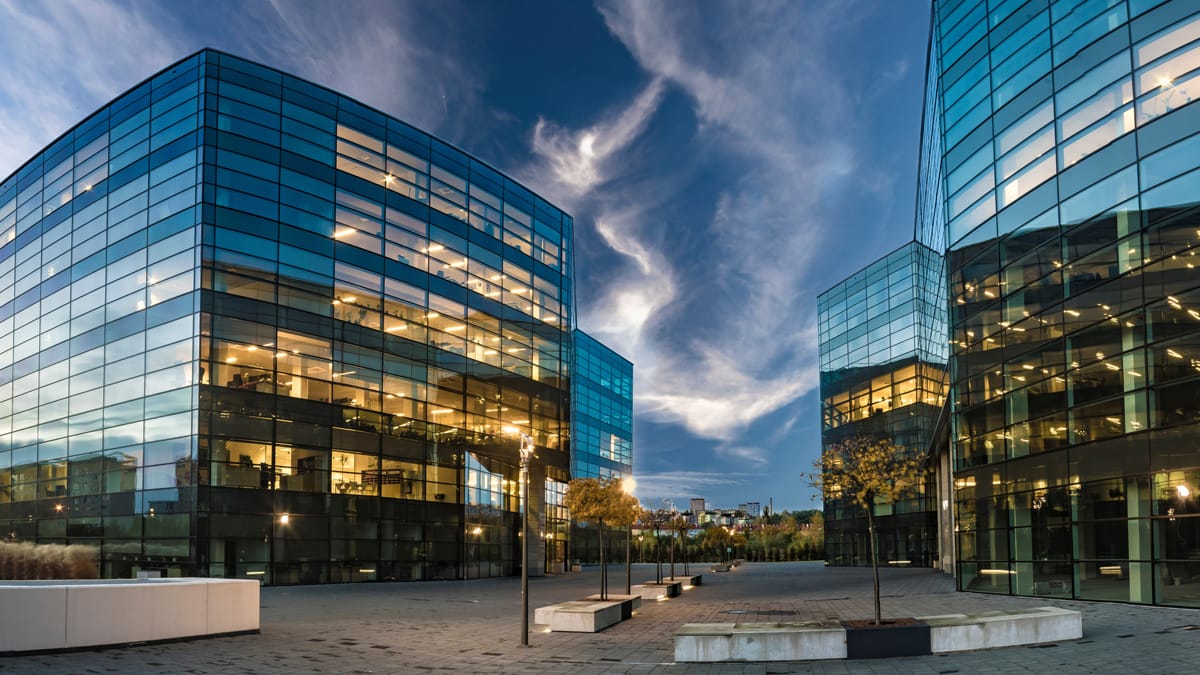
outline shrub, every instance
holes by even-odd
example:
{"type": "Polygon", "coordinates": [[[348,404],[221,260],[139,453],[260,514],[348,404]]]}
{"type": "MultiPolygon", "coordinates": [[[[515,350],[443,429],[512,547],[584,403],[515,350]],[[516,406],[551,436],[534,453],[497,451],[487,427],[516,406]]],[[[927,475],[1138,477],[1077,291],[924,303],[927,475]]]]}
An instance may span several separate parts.
{"type": "Polygon", "coordinates": [[[41,545],[25,542],[19,543],[0,543],[0,579],[11,580],[86,579],[98,579],[98,550],[95,546],[45,544],[41,545]]]}

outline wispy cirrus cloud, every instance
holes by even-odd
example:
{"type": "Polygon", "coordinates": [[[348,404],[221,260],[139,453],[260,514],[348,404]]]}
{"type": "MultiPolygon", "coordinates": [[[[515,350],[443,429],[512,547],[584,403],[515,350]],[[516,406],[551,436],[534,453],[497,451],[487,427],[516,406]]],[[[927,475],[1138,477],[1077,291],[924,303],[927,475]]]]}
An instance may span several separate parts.
{"type": "MultiPolygon", "coordinates": [[[[762,476],[748,472],[732,472],[668,471],[670,472],[638,472],[635,494],[650,507],[658,507],[660,499],[667,498],[681,499],[681,495],[698,495],[711,494],[715,488],[746,487],[751,485],[762,476]]],[[[678,510],[687,510],[688,504],[676,503],[678,510]]]]}
{"type": "Polygon", "coordinates": [[[462,7],[400,3],[384,5],[360,0],[309,3],[212,0],[204,4],[132,2],[112,0],[55,0],[51,2],[0,0],[0,139],[0,173],[3,177],[85,116],[156,71],[204,47],[213,47],[271,65],[343,92],[444,137],[457,137],[476,111],[481,82],[460,58],[459,33],[452,28],[462,7]],[[235,13],[242,19],[232,24],[222,17],[235,13]]]}
{"type": "Polygon", "coordinates": [[[588,191],[609,181],[613,175],[612,161],[614,156],[625,151],[643,133],[658,107],[664,94],[664,84],[661,78],[654,78],[628,106],[612,111],[608,117],[593,125],[580,130],[570,130],[540,118],[533,132],[533,151],[545,164],[540,171],[552,180],[551,188],[559,199],[576,201],[588,191]]]}
{"type": "Polygon", "coordinates": [[[30,2],[19,0],[0,0],[0,99],[0,180],[106,101],[186,53],[168,39],[159,26],[169,21],[151,11],[104,1],[60,0],[53,2],[30,2]]]}
{"type": "Polygon", "coordinates": [[[477,104],[482,82],[462,59],[461,32],[454,29],[466,8],[432,3],[380,3],[367,0],[347,0],[336,2],[290,2],[283,0],[271,0],[255,13],[273,39],[266,43],[259,39],[260,31],[239,32],[229,48],[242,55],[271,63],[368,103],[423,129],[451,139],[460,134],[477,104]]]}
{"type": "Polygon", "coordinates": [[[612,34],[623,43],[650,78],[644,92],[585,129],[571,130],[540,123],[533,134],[541,178],[556,181],[571,198],[566,205],[592,217],[604,242],[627,260],[603,280],[605,289],[582,305],[581,325],[635,361],[637,410],[655,420],[679,423],[701,437],[722,441],[714,452],[732,460],[766,463],[767,451],[737,441],[746,426],[791,403],[816,386],[816,334],[810,278],[813,258],[823,236],[837,223],[824,196],[865,172],[846,132],[854,117],[850,99],[827,61],[827,36],[845,26],[845,7],[808,6],[798,13],[790,2],[706,7],[636,2],[602,2],[599,8],[612,34]],[[702,164],[689,165],[686,158],[647,179],[642,157],[656,141],[650,130],[670,91],[685,96],[694,116],[691,144],[702,164]],[[721,185],[710,204],[693,204],[697,179],[721,185]]]}

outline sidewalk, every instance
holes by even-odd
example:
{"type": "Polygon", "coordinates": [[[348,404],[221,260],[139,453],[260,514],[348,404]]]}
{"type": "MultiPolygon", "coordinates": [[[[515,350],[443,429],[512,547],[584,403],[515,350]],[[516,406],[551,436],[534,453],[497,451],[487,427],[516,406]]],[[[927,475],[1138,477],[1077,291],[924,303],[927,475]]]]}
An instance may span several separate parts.
{"type": "MultiPolygon", "coordinates": [[[[598,634],[549,633],[533,625],[528,649],[519,646],[520,608],[519,579],[263,588],[262,634],[41,656],[0,658],[0,673],[421,673],[425,672],[536,673],[1006,673],[1027,671],[1065,673],[1124,672],[1183,672],[1193,669],[1200,644],[1200,611],[954,592],[951,578],[928,569],[882,569],[883,614],[892,617],[1052,605],[1082,611],[1085,638],[1071,643],[886,660],[735,664],[673,664],[673,632],[684,623],[870,617],[872,609],[870,569],[826,568],[819,563],[751,563],[727,573],[712,573],[709,565],[692,565],[692,573],[704,573],[703,585],[667,602],[646,603],[634,618],[598,634]]],[[[599,591],[598,568],[592,567],[578,574],[530,579],[531,610],[545,604],[582,597],[599,591]]],[[[610,567],[610,592],[624,592],[624,568],[610,567]]],[[[633,584],[654,578],[654,565],[634,565],[633,584]]]]}

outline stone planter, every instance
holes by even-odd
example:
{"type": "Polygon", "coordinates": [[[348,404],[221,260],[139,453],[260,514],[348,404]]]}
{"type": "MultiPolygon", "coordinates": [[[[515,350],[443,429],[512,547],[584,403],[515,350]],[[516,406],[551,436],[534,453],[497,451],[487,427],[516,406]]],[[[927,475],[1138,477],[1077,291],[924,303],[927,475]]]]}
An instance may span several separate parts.
{"type": "Polygon", "coordinates": [[[846,634],[847,658],[852,659],[929,655],[931,651],[930,626],[921,621],[910,618],[883,619],[883,624],[875,625],[872,620],[842,621],[846,634]]]}

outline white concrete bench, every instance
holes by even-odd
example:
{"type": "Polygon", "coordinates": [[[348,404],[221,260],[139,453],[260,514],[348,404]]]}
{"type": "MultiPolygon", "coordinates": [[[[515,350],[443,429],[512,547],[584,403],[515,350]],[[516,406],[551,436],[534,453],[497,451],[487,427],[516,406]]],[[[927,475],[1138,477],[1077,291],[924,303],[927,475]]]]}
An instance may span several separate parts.
{"type": "Polygon", "coordinates": [[[683,591],[696,586],[702,585],[702,575],[690,575],[688,576],[665,577],[663,582],[674,583],[681,583],[683,591]]]}
{"type": "Polygon", "coordinates": [[[995,611],[961,614],[917,617],[931,626],[931,651],[935,653],[982,649],[1019,645],[1026,645],[1077,639],[1082,638],[1082,620],[1079,611],[1048,607],[1020,610],[995,611]]]}
{"type": "Polygon", "coordinates": [[[631,586],[631,593],[639,595],[644,599],[654,601],[661,599],[676,597],[680,595],[682,591],[682,584],[678,582],[669,582],[665,581],[661,584],[656,582],[648,581],[642,584],[631,586]]]}
{"type": "MultiPolygon", "coordinates": [[[[805,622],[684,624],[675,634],[675,661],[680,662],[761,661],[791,661],[847,658],[846,630],[837,619],[805,622]]],[[[984,649],[1081,639],[1082,635],[1081,614],[1076,611],[1050,607],[920,617],[915,617],[929,627],[929,652],[936,653],[984,649]]]]}
{"type": "Polygon", "coordinates": [[[0,612],[0,653],[70,649],[256,631],[260,629],[260,582],[253,580],[190,578],[167,578],[163,579],[68,581],[0,581],[0,606],[20,610],[0,612]]]}
{"type": "Polygon", "coordinates": [[[598,632],[618,623],[622,620],[622,606],[627,601],[615,600],[602,601],[596,600],[581,600],[564,602],[537,608],[535,612],[534,623],[548,625],[553,632],[598,632]]]}
{"type": "Polygon", "coordinates": [[[712,565],[712,572],[716,573],[723,572],[729,572],[731,569],[731,565],[726,563],[720,563],[712,565]]]}
{"type": "Polygon", "coordinates": [[[698,624],[686,624],[675,633],[675,662],[774,661],[792,661],[846,658],[845,631],[837,620],[819,620],[805,622],[698,624]]]}
{"type": "MultiPolygon", "coordinates": [[[[622,620],[626,620],[632,617],[633,611],[641,607],[642,599],[642,595],[632,595],[616,594],[608,593],[606,600],[622,603],[622,620]]],[[[602,601],[599,594],[588,595],[586,599],[590,601],[602,601]]]]}

